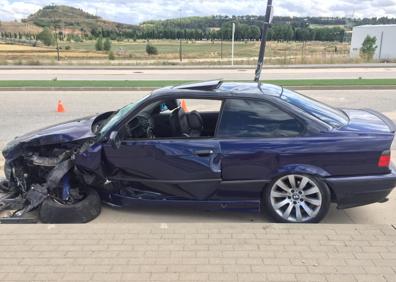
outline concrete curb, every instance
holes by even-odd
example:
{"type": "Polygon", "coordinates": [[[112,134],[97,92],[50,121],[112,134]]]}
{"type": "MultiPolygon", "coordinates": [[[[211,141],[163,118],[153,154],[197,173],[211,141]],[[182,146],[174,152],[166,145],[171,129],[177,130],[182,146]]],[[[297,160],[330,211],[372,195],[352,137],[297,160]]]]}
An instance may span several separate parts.
{"type": "MultiPolygon", "coordinates": [[[[0,92],[5,92],[16,91],[14,92],[23,91],[62,91],[66,92],[81,91],[153,91],[162,87],[0,87],[0,92]]],[[[396,89],[396,85],[384,86],[375,86],[365,85],[363,86],[286,86],[285,88],[296,90],[392,90],[396,89]]]]}
{"type": "MultiPolygon", "coordinates": [[[[59,70],[95,70],[99,69],[108,70],[136,70],[140,69],[155,70],[190,69],[250,69],[254,70],[256,65],[233,65],[235,66],[227,65],[186,65],[164,66],[156,66],[134,65],[130,66],[120,65],[116,66],[110,65],[85,65],[87,66],[79,65],[43,65],[39,66],[35,65],[31,66],[27,65],[18,66],[14,65],[0,65],[0,70],[40,70],[44,69],[59,70]]],[[[265,65],[263,69],[326,69],[349,68],[396,68],[396,64],[392,63],[387,64],[327,64],[287,65],[265,65]]]]}

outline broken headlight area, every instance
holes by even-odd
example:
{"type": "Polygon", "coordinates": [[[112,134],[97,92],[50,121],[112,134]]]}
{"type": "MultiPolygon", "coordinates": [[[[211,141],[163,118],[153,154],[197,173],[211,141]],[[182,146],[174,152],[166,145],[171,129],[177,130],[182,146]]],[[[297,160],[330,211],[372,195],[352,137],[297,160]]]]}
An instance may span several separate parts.
{"type": "Polygon", "coordinates": [[[13,216],[21,216],[40,206],[49,197],[64,205],[73,204],[83,199],[84,195],[80,190],[79,179],[74,172],[74,163],[75,155],[79,153],[87,147],[82,144],[71,144],[67,144],[35,147],[27,147],[19,157],[11,161],[6,161],[5,170],[6,180],[0,181],[0,210],[14,210],[13,216]]]}

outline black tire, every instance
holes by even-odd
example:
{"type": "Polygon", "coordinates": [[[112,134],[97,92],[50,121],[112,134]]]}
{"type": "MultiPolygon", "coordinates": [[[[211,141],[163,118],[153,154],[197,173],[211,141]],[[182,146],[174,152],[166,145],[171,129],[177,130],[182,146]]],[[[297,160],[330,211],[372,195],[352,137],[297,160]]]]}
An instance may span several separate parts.
{"type": "Polygon", "coordinates": [[[40,208],[39,215],[41,222],[46,223],[86,223],[96,218],[100,214],[101,210],[101,200],[97,191],[91,188],[87,188],[84,192],[87,194],[84,199],[74,204],[70,205],[66,205],[62,204],[55,200],[51,198],[47,198],[42,204],[40,208]]]}
{"type": "MultiPolygon", "coordinates": [[[[331,202],[331,194],[328,186],[319,179],[315,177],[310,175],[298,174],[290,174],[299,177],[306,177],[315,184],[318,189],[317,194],[320,194],[321,200],[321,206],[317,210],[314,216],[310,219],[307,213],[307,216],[309,219],[297,221],[296,218],[286,219],[282,217],[273,205],[273,201],[271,199],[271,192],[274,186],[279,180],[290,176],[288,175],[283,175],[278,177],[267,186],[264,191],[262,201],[262,205],[265,211],[275,222],[282,223],[319,223],[327,214],[329,210],[331,202]]],[[[296,212],[297,207],[293,207],[292,212],[296,212]]],[[[303,209],[300,205],[299,209],[302,211],[303,209]]],[[[299,205],[300,201],[297,201],[297,205],[299,205]]],[[[300,197],[302,198],[306,196],[305,195],[300,197]]],[[[294,200],[290,197],[292,202],[294,200]]],[[[304,210],[303,213],[306,213],[304,210]]],[[[281,202],[281,200],[278,201],[281,202]]]]}
{"type": "Polygon", "coordinates": [[[9,191],[9,184],[8,180],[4,179],[5,178],[0,178],[0,191],[2,192],[9,191]]]}

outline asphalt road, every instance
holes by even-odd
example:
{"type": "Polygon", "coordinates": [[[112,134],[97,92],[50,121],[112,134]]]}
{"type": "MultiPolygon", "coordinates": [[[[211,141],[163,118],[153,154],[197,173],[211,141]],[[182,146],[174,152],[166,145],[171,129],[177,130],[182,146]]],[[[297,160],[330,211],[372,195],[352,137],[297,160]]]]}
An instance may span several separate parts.
{"type": "MultiPolygon", "coordinates": [[[[237,80],[252,80],[254,76],[254,69],[187,69],[94,69],[47,69],[43,68],[35,69],[14,69],[0,68],[0,80],[50,80],[56,78],[59,80],[210,80],[214,79],[237,80]]],[[[338,68],[323,68],[311,69],[313,68],[283,69],[263,69],[262,78],[270,80],[277,79],[356,79],[360,77],[364,79],[387,78],[396,78],[396,68],[389,68],[385,67],[377,68],[338,68]]]]}
{"type": "MultiPolygon", "coordinates": [[[[0,148],[9,140],[16,136],[38,128],[64,121],[110,110],[119,108],[144,96],[148,92],[18,92],[0,92],[0,148]],[[62,99],[67,112],[60,114],[55,111],[58,99],[62,99]]],[[[227,211],[211,212],[186,208],[160,208],[152,207],[125,209],[116,209],[105,207],[100,217],[94,223],[115,222],[235,222],[266,222],[265,218],[258,214],[242,212],[231,212],[227,211]]],[[[369,107],[384,113],[396,122],[396,90],[346,90],[318,91],[310,90],[303,93],[316,99],[337,107],[354,108],[365,108],[369,107]]],[[[337,210],[333,207],[325,222],[330,223],[362,223],[383,224],[396,223],[396,192],[391,195],[389,202],[382,204],[377,204],[341,211],[337,210]]],[[[396,152],[392,154],[395,158],[396,152]]]]}

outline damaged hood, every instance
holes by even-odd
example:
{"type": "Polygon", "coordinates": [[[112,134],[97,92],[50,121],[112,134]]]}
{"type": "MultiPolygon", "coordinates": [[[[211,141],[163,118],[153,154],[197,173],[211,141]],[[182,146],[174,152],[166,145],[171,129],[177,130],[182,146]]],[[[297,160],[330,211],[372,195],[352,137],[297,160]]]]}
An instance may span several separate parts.
{"type": "Polygon", "coordinates": [[[93,124],[102,114],[79,119],[63,123],[37,130],[16,138],[7,144],[3,151],[3,155],[7,160],[14,159],[21,155],[24,145],[33,146],[53,145],[63,143],[73,142],[94,137],[95,135],[92,131],[93,124]]]}

